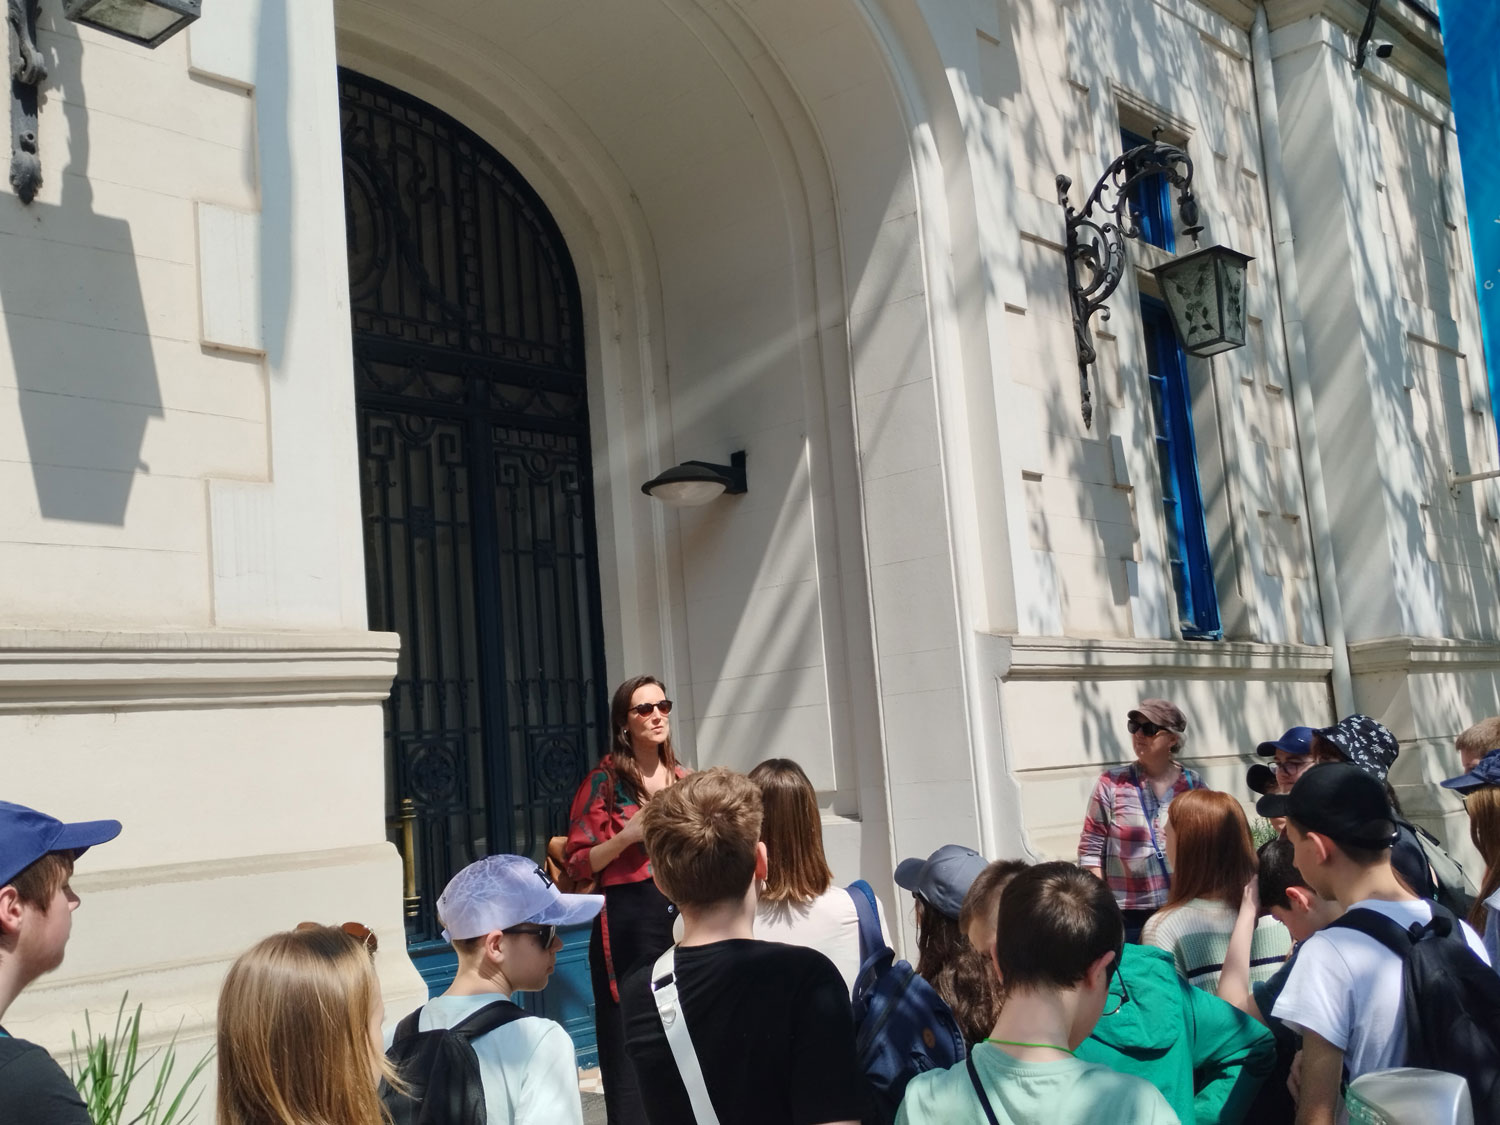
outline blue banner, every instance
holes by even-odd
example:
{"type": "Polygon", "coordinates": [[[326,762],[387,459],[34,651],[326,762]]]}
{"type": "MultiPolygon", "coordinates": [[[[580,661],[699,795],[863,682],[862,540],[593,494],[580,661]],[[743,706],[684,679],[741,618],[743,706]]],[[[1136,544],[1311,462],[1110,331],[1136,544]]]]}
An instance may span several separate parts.
{"type": "Polygon", "coordinates": [[[1500,3],[1495,0],[1440,0],[1442,30],[1469,220],[1492,412],[1500,426],[1500,57],[1500,3]]]}

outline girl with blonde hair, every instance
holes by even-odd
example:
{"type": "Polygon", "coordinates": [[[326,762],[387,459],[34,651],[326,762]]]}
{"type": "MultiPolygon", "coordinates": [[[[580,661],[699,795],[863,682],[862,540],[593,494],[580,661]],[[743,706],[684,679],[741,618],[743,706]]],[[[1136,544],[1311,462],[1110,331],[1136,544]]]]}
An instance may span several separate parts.
{"type": "Polygon", "coordinates": [[[217,1042],[217,1125],[388,1125],[377,1087],[380,1081],[398,1082],[382,1051],[383,1002],[372,959],[373,936],[362,926],[363,941],[350,922],[342,929],[310,924],[265,938],[237,959],[226,977],[219,999],[217,1042]]]}

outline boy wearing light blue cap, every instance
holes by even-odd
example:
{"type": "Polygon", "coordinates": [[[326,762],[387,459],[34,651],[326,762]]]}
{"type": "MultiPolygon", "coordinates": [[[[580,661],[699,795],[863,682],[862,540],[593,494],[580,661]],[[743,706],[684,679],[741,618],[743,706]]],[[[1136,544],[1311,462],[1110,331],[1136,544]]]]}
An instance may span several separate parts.
{"type": "Polygon", "coordinates": [[[563,946],[558,927],[592,921],[604,904],[603,896],[562,894],[537,862],[522,856],[497,854],[470,864],[453,877],[437,901],[437,913],[458,959],[458,972],[447,991],[386,1030],[387,1050],[422,1032],[467,1027],[475,1030],[470,1044],[478,1064],[488,1125],[583,1125],[575,1053],[567,1032],[556,1021],[527,1015],[507,1003],[515,993],[542,990],[554,970],[557,951],[563,946]],[[493,1028],[481,1032],[476,1024],[493,1028]]]}
{"type": "MultiPolygon", "coordinates": [[[[25,806],[0,801],[0,1019],[17,996],[38,977],[57,968],[62,962],[79,898],[69,884],[75,859],[92,846],[114,839],[122,828],[114,819],[69,824],[25,806]]],[[[80,1096],[59,1065],[40,1046],[12,1037],[0,1026],[0,1107],[24,1108],[27,1125],[90,1125],[90,1118],[80,1096]]]]}

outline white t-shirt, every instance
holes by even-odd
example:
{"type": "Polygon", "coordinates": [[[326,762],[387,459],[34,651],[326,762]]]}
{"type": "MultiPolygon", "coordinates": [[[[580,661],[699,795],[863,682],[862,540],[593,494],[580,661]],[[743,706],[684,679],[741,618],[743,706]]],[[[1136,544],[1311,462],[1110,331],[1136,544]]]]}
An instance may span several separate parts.
{"type": "MultiPolygon", "coordinates": [[[[757,939],[813,948],[824,954],[838,969],[851,993],[861,964],[857,910],[848,890],[834,886],[808,903],[760,902],[754,924],[754,934],[757,939]]],[[[883,939],[889,944],[889,934],[883,911],[877,898],[877,912],[883,939]]]]}
{"type": "MultiPolygon", "coordinates": [[[[1273,1008],[1273,1016],[1302,1031],[1312,1031],[1342,1050],[1350,1080],[1372,1071],[1402,1065],[1405,1053],[1402,959],[1374,938],[1346,928],[1321,929],[1302,944],[1285,986],[1273,1008]]],[[[1397,902],[1366,900],[1349,907],[1374,910],[1406,927],[1432,920],[1431,903],[1421,899],[1397,902]]],[[[1461,923],[1468,946],[1487,964],[1491,963],[1478,936],[1465,923],[1461,923]]]]}
{"type": "MultiPolygon", "coordinates": [[[[473,1041],[484,1088],[488,1125],[583,1125],[575,1051],[569,1036],[557,1022],[541,1017],[519,1018],[473,1041]]],[[[427,1002],[418,1023],[419,1031],[451,1027],[492,1002],[509,998],[497,992],[468,996],[440,996],[427,1002]]],[[[385,1047],[390,1048],[398,1021],[388,1023],[384,1030],[385,1047]]]]}

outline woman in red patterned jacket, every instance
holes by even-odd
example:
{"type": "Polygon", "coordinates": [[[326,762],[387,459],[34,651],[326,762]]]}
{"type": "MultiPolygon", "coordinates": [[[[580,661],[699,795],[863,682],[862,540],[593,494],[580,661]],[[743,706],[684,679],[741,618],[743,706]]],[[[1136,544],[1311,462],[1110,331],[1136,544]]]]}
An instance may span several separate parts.
{"type": "Polygon", "coordinates": [[[641,960],[656,958],[671,945],[675,909],[655,885],[636,816],[651,797],[684,776],[672,747],[669,716],[672,706],[659,679],[645,674],[625,681],[615,690],[610,711],[611,745],[599,765],[584,778],[572,802],[565,860],[569,874],[579,880],[596,880],[605,898],[605,908],[595,921],[590,944],[590,962],[600,1063],[609,1125],[646,1125],[646,1118],[634,1072],[626,1058],[616,982],[641,960]]]}

